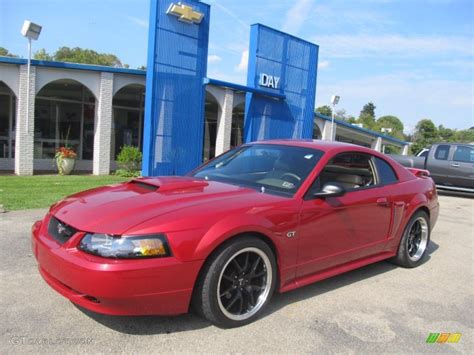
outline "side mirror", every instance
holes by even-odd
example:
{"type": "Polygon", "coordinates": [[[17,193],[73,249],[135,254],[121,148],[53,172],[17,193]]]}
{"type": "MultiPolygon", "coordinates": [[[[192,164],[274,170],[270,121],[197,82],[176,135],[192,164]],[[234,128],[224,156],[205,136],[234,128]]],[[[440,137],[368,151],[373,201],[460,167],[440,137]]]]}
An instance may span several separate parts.
{"type": "Polygon", "coordinates": [[[320,191],[313,194],[313,197],[317,198],[321,198],[323,199],[329,197],[338,197],[343,195],[347,192],[346,191],[343,186],[333,183],[326,183],[320,191]]]}

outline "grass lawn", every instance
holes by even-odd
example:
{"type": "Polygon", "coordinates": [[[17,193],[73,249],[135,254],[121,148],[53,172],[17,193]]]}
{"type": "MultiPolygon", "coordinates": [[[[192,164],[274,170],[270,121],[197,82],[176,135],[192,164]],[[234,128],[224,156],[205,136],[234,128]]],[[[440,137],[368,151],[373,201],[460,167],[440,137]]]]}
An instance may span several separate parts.
{"type": "Polygon", "coordinates": [[[46,207],[70,194],[99,186],[130,180],[130,178],[124,178],[116,176],[68,175],[70,176],[48,175],[40,175],[36,176],[0,176],[0,203],[6,211],[46,207]]]}

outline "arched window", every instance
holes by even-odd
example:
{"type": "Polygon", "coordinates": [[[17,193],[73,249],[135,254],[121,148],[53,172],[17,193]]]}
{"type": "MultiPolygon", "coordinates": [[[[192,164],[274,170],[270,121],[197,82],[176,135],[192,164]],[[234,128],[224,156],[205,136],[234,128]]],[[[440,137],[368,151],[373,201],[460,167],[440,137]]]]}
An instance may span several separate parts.
{"type": "Polygon", "coordinates": [[[219,106],[215,97],[208,92],[206,92],[205,111],[204,130],[203,153],[203,161],[205,162],[215,157],[215,153],[217,133],[217,127],[219,106]]]}
{"type": "Polygon", "coordinates": [[[120,151],[121,147],[125,145],[131,145],[137,147],[142,151],[142,143],[144,115],[145,86],[137,84],[132,84],[124,87],[117,92],[113,99],[113,115],[112,138],[112,144],[111,148],[112,160],[115,160],[120,151]]]}
{"type": "Polygon", "coordinates": [[[233,148],[242,144],[244,139],[243,135],[244,133],[244,103],[242,103],[234,107],[232,115],[232,121],[231,140],[230,144],[231,148],[233,148]]]}
{"type": "Polygon", "coordinates": [[[89,89],[77,81],[68,79],[61,79],[52,82],[44,86],[36,95],[35,104],[34,158],[38,159],[53,158],[57,149],[62,146],[69,146],[76,152],[78,160],[93,160],[93,154],[95,110],[95,98],[89,89]]]}
{"type": "Polygon", "coordinates": [[[312,139],[320,139],[322,138],[322,134],[320,129],[316,122],[316,120],[314,120],[313,126],[313,130],[312,139]]]}
{"type": "Polygon", "coordinates": [[[16,98],[11,89],[4,83],[0,81],[0,158],[13,158],[14,154],[15,136],[14,137],[15,127],[15,120],[16,98]]]}

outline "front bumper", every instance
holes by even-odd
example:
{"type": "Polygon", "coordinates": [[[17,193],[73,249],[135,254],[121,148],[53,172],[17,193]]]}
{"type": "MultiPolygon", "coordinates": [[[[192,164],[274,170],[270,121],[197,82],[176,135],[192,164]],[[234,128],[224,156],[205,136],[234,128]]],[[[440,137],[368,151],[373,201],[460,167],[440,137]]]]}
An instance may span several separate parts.
{"type": "Polygon", "coordinates": [[[139,260],[122,260],[108,259],[90,255],[79,250],[75,247],[84,234],[79,232],[66,243],[61,245],[49,236],[46,227],[49,221],[49,215],[41,222],[36,222],[32,229],[32,248],[39,265],[39,271],[47,283],[58,292],[76,304],[95,312],[114,315],[171,315],[187,313],[195,280],[202,265],[203,261],[183,262],[174,257],[158,258],[139,260]]]}

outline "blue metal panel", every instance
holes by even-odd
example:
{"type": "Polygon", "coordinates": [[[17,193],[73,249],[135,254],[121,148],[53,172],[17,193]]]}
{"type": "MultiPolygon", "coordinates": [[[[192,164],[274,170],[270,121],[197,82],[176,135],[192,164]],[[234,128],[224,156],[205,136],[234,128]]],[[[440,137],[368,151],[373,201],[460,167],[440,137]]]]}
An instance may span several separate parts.
{"type": "Polygon", "coordinates": [[[285,95],[286,100],[277,100],[250,92],[246,96],[244,133],[246,142],[264,139],[289,138],[311,138],[313,125],[315,96],[317,72],[318,46],[274,29],[256,23],[251,28],[247,85],[253,87],[270,92],[285,95]],[[261,73],[279,78],[279,84],[277,88],[262,87],[259,83],[261,73]]]}
{"type": "Polygon", "coordinates": [[[205,85],[209,84],[221,87],[224,87],[232,89],[236,91],[251,92],[256,94],[274,98],[281,99],[286,99],[285,95],[279,93],[267,91],[259,89],[252,87],[242,85],[228,82],[220,80],[208,78],[204,78],[204,83],[205,85]]]}
{"type": "Polygon", "coordinates": [[[205,95],[203,81],[206,75],[207,65],[209,26],[210,9],[208,5],[195,0],[188,0],[182,3],[205,15],[199,24],[179,21],[177,17],[166,13],[173,1],[167,0],[151,0],[150,13],[146,95],[143,151],[144,153],[142,171],[144,176],[184,174],[199,165],[202,159],[204,107],[205,95]]]}

